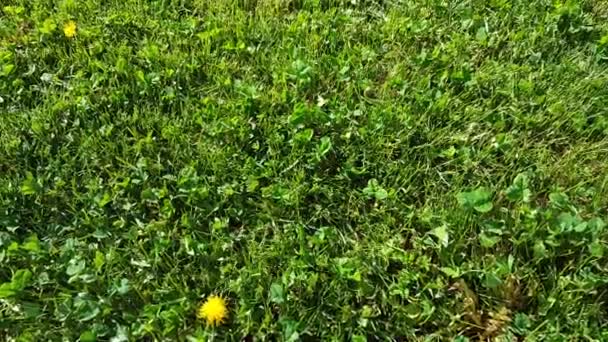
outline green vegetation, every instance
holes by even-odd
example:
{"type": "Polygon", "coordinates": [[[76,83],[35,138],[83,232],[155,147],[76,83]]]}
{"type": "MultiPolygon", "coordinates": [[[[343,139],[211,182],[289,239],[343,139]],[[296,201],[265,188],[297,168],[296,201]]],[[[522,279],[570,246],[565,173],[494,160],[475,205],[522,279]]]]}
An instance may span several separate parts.
{"type": "Polygon", "coordinates": [[[0,341],[202,341],[206,340],[329,341],[417,340],[422,341],[578,341],[608,341],[608,38],[608,4],[604,1],[423,0],[419,1],[311,0],[82,0],[3,0],[0,15],[0,341]],[[201,301],[216,293],[228,301],[228,320],[212,328],[196,317],[201,301]]]}

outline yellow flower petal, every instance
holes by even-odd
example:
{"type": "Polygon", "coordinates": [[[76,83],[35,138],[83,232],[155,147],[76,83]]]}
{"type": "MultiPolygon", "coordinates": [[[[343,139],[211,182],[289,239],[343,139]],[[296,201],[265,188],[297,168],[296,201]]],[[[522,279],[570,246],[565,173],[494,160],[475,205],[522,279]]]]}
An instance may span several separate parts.
{"type": "Polygon", "coordinates": [[[63,29],[64,35],[69,38],[73,38],[76,34],[77,26],[75,22],[71,20],[69,20],[64,24],[63,29]]]}
{"type": "Polygon", "coordinates": [[[208,325],[219,325],[223,323],[227,317],[228,312],[225,300],[221,297],[212,295],[199,307],[197,315],[199,318],[205,320],[208,325]]]}

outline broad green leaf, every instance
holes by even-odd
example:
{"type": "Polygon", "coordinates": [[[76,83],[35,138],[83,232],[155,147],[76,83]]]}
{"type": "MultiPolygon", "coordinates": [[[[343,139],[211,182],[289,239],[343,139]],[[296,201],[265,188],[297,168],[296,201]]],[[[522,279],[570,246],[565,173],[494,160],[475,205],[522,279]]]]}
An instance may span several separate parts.
{"type": "Polygon", "coordinates": [[[259,184],[259,182],[256,178],[250,177],[247,182],[247,192],[252,193],[250,192],[254,192],[257,188],[259,184]]]}
{"type": "Polygon", "coordinates": [[[105,255],[101,252],[98,249],[95,253],[94,265],[96,270],[99,272],[105,263],[105,255]]]}
{"type": "Polygon", "coordinates": [[[487,273],[485,274],[484,283],[485,287],[488,288],[492,289],[496,288],[502,284],[502,280],[497,276],[493,273],[487,273]]]}
{"type": "Polygon", "coordinates": [[[601,37],[598,41],[598,45],[601,47],[608,46],[608,33],[607,33],[601,37]]]}
{"type": "Polygon", "coordinates": [[[36,235],[34,234],[30,236],[29,236],[21,246],[21,248],[30,252],[34,252],[35,253],[40,252],[40,246],[39,241],[36,235]]]}
{"type": "Polygon", "coordinates": [[[26,179],[22,182],[20,190],[25,195],[33,195],[40,192],[41,191],[41,187],[37,181],[32,174],[33,173],[28,172],[26,176],[26,179]]]}
{"type": "Polygon", "coordinates": [[[527,315],[523,313],[516,313],[514,317],[513,324],[514,328],[521,334],[524,334],[532,325],[527,315]]]}
{"type": "Polygon", "coordinates": [[[78,317],[80,322],[90,321],[99,315],[101,311],[99,307],[91,305],[86,307],[86,310],[82,310],[80,313],[79,317],[78,317]]]}
{"type": "Polygon", "coordinates": [[[486,213],[492,210],[493,206],[492,202],[487,202],[474,206],[474,208],[475,210],[481,213],[486,213]]]}
{"type": "Polygon", "coordinates": [[[284,293],[282,285],[278,283],[273,283],[270,288],[270,301],[275,303],[280,304],[284,302],[284,293]]]}
{"type": "Polygon", "coordinates": [[[476,39],[481,42],[485,42],[487,39],[487,33],[485,27],[484,28],[483,26],[479,28],[476,33],[476,39]]]}
{"type": "Polygon", "coordinates": [[[363,189],[363,193],[368,197],[370,198],[374,198],[378,200],[383,200],[387,198],[388,196],[388,192],[377,183],[379,182],[375,179],[370,179],[368,182],[367,187],[363,189]]]}
{"type": "Polygon", "coordinates": [[[456,278],[460,276],[461,275],[460,271],[456,268],[446,267],[441,267],[440,269],[443,273],[452,278],[456,278]]]}
{"type": "Polygon", "coordinates": [[[292,113],[289,118],[290,125],[291,124],[295,126],[302,125],[308,121],[309,121],[311,116],[310,111],[306,105],[302,104],[296,104],[292,113]]]}
{"type": "Polygon", "coordinates": [[[127,68],[127,60],[123,57],[119,57],[116,62],[115,67],[115,68],[117,72],[126,72],[127,68]]]}
{"type": "Polygon", "coordinates": [[[299,338],[298,325],[296,321],[289,319],[281,319],[279,322],[282,327],[283,341],[290,342],[300,341],[299,340],[299,338]]]}
{"type": "Polygon", "coordinates": [[[529,202],[531,197],[531,192],[528,187],[529,183],[527,175],[524,173],[519,173],[515,178],[512,185],[507,188],[506,192],[507,198],[513,201],[529,202]]]}
{"type": "Polygon", "coordinates": [[[580,233],[584,232],[587,228],[588,225],[587,222],[583,222],[578,224],[573,228],[574,231],[580,233]]]}
{"type": "Polygon", "coordinates": [[[98,199],[98,204],[100,207],[104,207],[105,206],[109,203],[111,202],[111,195],[107,192],[105,193],[104,193],[102,197],[98,199]]]}
{"type": "Polygon", "coordinates": [[[550,194],[549,193],[549,198],[552,205],[559,207],[563,207],[567,205],[569,203],[569,199],[567,195],[563,193],[559,192],[554,192],[550,194]]]}
{"type": "Polygon", "coordinates": [[[5,64],[2,69],[2,74],[6,76],[11,74],[15,69],[15,65],[13,64],[5,64]]]}
{"type": "Polygon", "coordinates": [[[312,139],[314,132],[312,129],[305,129],[305,130],[298,132],[294,137],[294,141],[300,144],[302,144],[308,142],[312,139]]]}
{"type": "Polygon", "coordinates": [[[80,338],[80,342],[96,342],[97,340],[97,335],[92,331],[88,330],[81,333],[80,338]]]}
{"type": "Polygon", "coordinates": [[[383,200],[387,198],[388,197],[388,193],[385,189],[381,188],[378,188],[374,195],[377,200],[383,200]]]}
{"type": "Polygon", "coordinates": [[[19,269],[13,276],[11,282],[13,289],[18,292],[23,290],[29,283],[32,277],[32,273],[29,270],[25,269],[19,269]]]}
{"type": "Polygon", "coordinates": [[[26,269],[20,269],[14,273],[12,277],[10,282],[4,283],[0,285],[0,298],[5,298],[13,296],[17,294],[24,289],[29,283],[32,277],[32,273],[26,269]]]}
{"type": "Polygon", "coordinates": [[[41,311],[41,306],[37,303],[24,301],[23,303],[22,301],[21,307],[23,311],[25,317],[30,318],[36,318],[40,315],[41,311]]]}
{"type": "Polygon", "coordinates": [[[351,341],[354,342],[367,342],[367,338],[363,335],[353,335],[351,341]]]}
{"type": "Polygon", "coordinates": [[[13,284],[9,282],[7,283],[0,284],[0,298],[7,298],[15,295],[16,293],[12,285],[13,284]]]}
{"type": "Polygon", "coordinates": [[[469,209],[473,209],[479,212],[484,213],[489,212],[493,208],[492,199],[492,193],[487,189],[482,187],[477,189],[470,192],[462,192],[457,195],[457,199],[461,206],[469,209]]]}
{"type": "Polygon", "coordinates": [[[598,233],[602,231],[606,225],[602,219],[598,217],[594,217],[587,222],[589,230],[590,230],[595,233],[598,233]]]}
{"type": "Polygon", "coordinates": [[[604,245],[601,241],[597,240],[595,240],[588,245],[589,252],[590,252],[593,257],[599,258],[603,257],[604,253],[604,245]]]}
{"type": "Polygon", "coordinates": [[[39,29],[41,33],[45,34],[49,34],[53,32],[57,27],[57,26],[53,19],[49,18],[45,19],[47,20],[44,20],[43,24],[39,29]]]}
{"type": "Polygon", "coordinates": [[[547,256],[547,251],[545,246],[543,242],[541,241],[537,241],[534,246],[533,249],[534,258],[537,259],[541,259],[547,256]]]}
{"type": "Polygon", "coordinates": [[[119,285],[116,288],[117,293],[123,295],[127,294],[128,293],[130,289],[129,280],[125,278],[122,278],[119,285]]]}
{"type": "Polygon", "coordinates": [[[72,276],[80,273],[84,270],[86,265],[84,260],[76,259],[71,259],[68,266],[66,270],[66,274],[69,276],[72,276]]]}
{"type": "Polygon", "coordinates": [[[571,231],[572,230],[577,226],[582,223],[577,217],[567,212],[565,212],[560,214],[557,218],[558,227],[559,227],[561,232],[571,231]]]}
{"type": "Polygon", "coordinates": [[[442,226],[436,228],[432,230],[432,234],[436,236],[437,237],[439,242],[443,247],[447,247],[449,243],[449,235],[448,230],[446,225],[442,225],[442,226]]]}
{"type": "Polygon", "coordinates": [[[500,241],[500,237],[494,236],[489,236],[482,232],[479,236],[480,245],[486,248],[490,248],[500,241]]]}
{"type": "Polygon", "coordinates": [[[332,146],[331,139],[328,137],[322,137],[319,145],[317,149],[317,155],[320,160],[323,157],[331,150],[332,146]]]}

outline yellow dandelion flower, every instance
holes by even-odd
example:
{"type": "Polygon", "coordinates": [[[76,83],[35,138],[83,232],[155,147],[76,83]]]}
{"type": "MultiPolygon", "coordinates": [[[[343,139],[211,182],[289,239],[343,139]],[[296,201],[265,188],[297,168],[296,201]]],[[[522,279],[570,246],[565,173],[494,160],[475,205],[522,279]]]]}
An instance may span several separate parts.
{"type": "Polygon", "coordinates": [[[221,297],[212,295],[199,307],[197,314],[198,318],[202,319],[206,321],[208,325],[218,325],[222,324],[227,317],[228,312],[225,300],[221,297]]]}
{"type": "Polygon", "coordinates": [[[77,27],[76,22],[69,20],[64,24],[63,29],[64,35],[69,38],[72,38],[76,35],[76,31],[77,27]]]}

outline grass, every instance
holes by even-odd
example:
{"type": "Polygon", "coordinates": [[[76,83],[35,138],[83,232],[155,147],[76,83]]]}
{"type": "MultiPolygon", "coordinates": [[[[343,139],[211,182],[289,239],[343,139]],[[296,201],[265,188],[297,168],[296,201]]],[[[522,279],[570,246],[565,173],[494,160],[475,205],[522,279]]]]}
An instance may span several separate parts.
{"type": "Polygon", "coordinates": [[[608,9],[604,1],[481,1],[249,0],[227,1],[62,0],[3,0],[0,23],[0,339],[8,341],[169,341],[240,340],[575,341],[608,341],[608,231],[605,224],[608,204],[608,9]],[[228,303],[228,320],[215,328],[196,318],[200,303],[211,295],[221,295],[228,303]]]}

